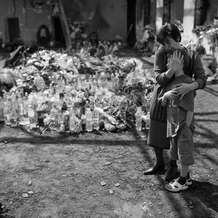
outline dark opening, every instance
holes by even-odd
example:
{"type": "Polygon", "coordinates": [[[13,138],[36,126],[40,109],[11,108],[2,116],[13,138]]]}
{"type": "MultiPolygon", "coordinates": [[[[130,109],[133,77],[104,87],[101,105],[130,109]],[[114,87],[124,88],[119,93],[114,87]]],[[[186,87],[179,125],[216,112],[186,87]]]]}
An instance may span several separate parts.
{"type": "Polygon", "coordinates": [[[165,22],[170,22],[171,18],[171,0],[164,0],[163,4],[164,2],[163,9],[163,24],[167,23],[165,22]]]}
{"type": "Polygon", "coordinates": [[[18,40],[19,38],[20,40],[20,35],[19,20],[17,17],[10,17],[12,18],[7,18],[7,22],[8,36],[10,42],[14,42],[18,40]]]}
{"type": "Polygon", "coordinates": [[[59,16],[53,16],[52,19],[53,30],[54,36],[55,45],[58,47],[66,47],[66,43],[64,35],[64,32],[62,27],[61,20],[59,16]]]}
{"type": "Polygon", "coordinates": [[[196,0],[195,3],[195,20],[194,22],[195,26],[203,25],[206,20],[207,16],[207,12],[209,7],[209,4],[208,0],[196,0]]]}
{"type": "Polygon", "coordinates": [[[127,0],[127,41],[130,46],[134,46],[134,45],[136,41],[136,0],[127,0]]]}
{"type": "Polygon", "coordinates": [[[151,4],[150,0],[147,0],[143,2],[145,3],[144,7],[144,24],[146,25],[150,24],[151,10],[151,4]]]}

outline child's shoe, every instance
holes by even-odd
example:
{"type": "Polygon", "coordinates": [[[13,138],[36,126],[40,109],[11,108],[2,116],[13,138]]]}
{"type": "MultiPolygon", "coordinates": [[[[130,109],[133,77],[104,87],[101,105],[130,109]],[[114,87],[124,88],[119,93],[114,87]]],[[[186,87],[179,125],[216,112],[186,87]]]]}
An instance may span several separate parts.
{"type": "Polygon", "coordinates": [[[178,178],[169,183],[165,185],[165,189],[171,192],[177,193],[178,192],[186,190],[189,187],[186,182],[187,182],[187,179],[184,177],[178,177],[178,178]]]}
{"type": "Polygon", "coordinates": [[[192,181],[191,176],[190,178],[190,174],[189,172],[186,178],[186,184],[189,186],[191,186],[193,182],[192,181]]]}

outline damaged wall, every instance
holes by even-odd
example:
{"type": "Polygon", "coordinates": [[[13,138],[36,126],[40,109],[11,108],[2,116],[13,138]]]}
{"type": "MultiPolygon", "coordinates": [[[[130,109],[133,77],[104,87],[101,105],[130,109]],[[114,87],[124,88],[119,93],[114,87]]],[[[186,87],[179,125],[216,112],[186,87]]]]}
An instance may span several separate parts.
{"type": "Polygon", "coordinates": [[[126,0],[87,0],[62,0],[67,17],[73,22],[76,21],[84,21],[88,23],[88,31],[90,32],[94,31],[98,31],[99,35],[101,39],[109,40],[114,39],[116,35],[126,38],[127,30],[127,4],[126,0]]]}
{"type": "Polygon", "coordinates": [[[8,33],[7,29],[6,20],[9,17],[19,17],[20,35],[21,38],[26,44],[36,41],[36,34],[38,29],[40,25],[44,24],[48,26],[50,30],[51,28],[50,23],[50,8],[46,6],[45,6],[40,10],[34,9],[30,3],[30,0],[0,0],[0,32],[2,32],[2,35],[5,42],[9,41],[8,40],[8,33]]]}
{"type": "Polygon", "coordinates": [[[207,18],[206,23],[210,23],[213,22],[214,17],[218,17],[218,4],[217,0],[209,0],[209,5],[207,13],[207,18]]]}

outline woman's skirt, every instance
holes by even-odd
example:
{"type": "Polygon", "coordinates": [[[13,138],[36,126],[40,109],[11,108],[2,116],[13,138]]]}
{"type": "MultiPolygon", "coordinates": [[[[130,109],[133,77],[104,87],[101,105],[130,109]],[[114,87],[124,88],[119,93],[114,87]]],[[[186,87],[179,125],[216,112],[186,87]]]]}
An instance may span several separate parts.
{"type": "Polygon", "coordinates": [[[165,149],[169,149],[170,147],[170,142],[169,138],[166,137],[167,129],[167,122],[162,122],[154,120],[151,119],[150,124],[150,128],[148,136],[148,145],[151,145],[149,146],[165,149]]]}
{"type": "Polygon", "coordinates": [[[154,90],[150,109],[150,120],[151,118],[150,124],[150,128],[148,138],[148,145],[155,147],[166,149],[169,149],[170,145],[170,141],[167,137],[167,108],[166,106],[162,106],[161,101],[158,99],[163,95],[164,91],[163,88],[158,85],[157,85],[154,90]]]}

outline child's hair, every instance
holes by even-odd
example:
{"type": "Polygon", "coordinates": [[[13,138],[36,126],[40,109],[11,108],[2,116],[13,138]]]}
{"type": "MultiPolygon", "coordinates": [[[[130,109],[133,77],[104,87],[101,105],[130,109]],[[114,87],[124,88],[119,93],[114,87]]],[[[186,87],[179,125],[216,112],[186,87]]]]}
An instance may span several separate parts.
{"type": "Polygon", "coordinates": [[[157,33],[156,37],[157,41],[161,44],[164,44],[166,41],[168,36],[169,37],[173,39],[177,42],[180,42],[181,40],[181,34],[179,29],[175,24],[167,23],[164,25],[163,25],[157,33]]]}

